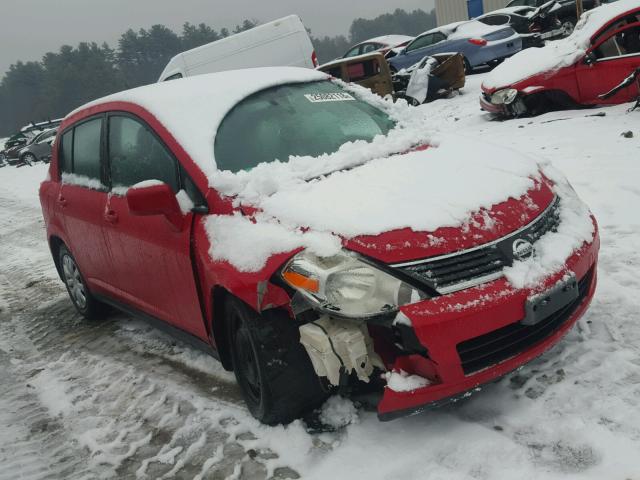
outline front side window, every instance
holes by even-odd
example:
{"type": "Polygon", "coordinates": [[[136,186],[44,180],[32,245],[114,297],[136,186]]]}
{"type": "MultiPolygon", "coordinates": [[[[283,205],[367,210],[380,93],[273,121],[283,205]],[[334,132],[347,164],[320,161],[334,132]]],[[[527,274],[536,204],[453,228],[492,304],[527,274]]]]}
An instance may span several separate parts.
{"type": "Polygon", "coordinates": [[[177,193],[179,184],[177,165],[172,156],[161,143],[145,125],[138,121],[126,116],[110,116],[109,121],[108,147],[112,187],[130,187],[142,181],[149,180],[159,180],[169,185],[177,193]]]}
{"type": "Polygon", "coordinates": [[[235,172],[251,169],[261,163],[277,160],[286,161],[292,156],[317,156],[336,152],[345,143],[358,140],[372,141],[377,135],[386,135],[394,126],[393,121],[383,112],[368,103],[358,99],[331,81],[320,81],[311,83],[281,86],[262,91],[242,101],[226,116],[218,130],[215,142],[215,156],[218,169],[235,172]]]}
{"type": "Polygon", "coordinates": [[[93,179],[101,180],[101,166],[100,159],[102,118],[96,118],[83,123],[75,127],[73,139],[73,166],[72,170],[74,174],[81,175],[93,179]]]}

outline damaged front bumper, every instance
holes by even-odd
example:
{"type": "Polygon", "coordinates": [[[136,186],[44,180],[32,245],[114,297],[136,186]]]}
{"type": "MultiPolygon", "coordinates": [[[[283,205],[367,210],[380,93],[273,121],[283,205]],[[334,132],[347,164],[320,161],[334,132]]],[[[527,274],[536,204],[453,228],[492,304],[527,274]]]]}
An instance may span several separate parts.
{"type": "Polygon", "coordinates": [[[596,272],[599,240],[597,232],[593,242],[584,246],[567,260],[565,269],[549,277],[536,289],[515,289],[504,278],[473,288],[431,299],[401,308],[402,313],[410,320],[418,340],[426,349],[426,354],[399,355],[388,369],[428,378],[430,385],[411,391],[394,391],[387,386],[377,407],[380,420],[387,421],[447,403],[468,395],[482,385],[496,380],[539,356],[558,342],[586,311],[595,291],[597,276],[596,272]],[[541,319],[534,325],[524,325],[527,302],[537,295],[551,290],[565,279],[570,271],[577,281],[578,296],[559,310],[541,319]]]}

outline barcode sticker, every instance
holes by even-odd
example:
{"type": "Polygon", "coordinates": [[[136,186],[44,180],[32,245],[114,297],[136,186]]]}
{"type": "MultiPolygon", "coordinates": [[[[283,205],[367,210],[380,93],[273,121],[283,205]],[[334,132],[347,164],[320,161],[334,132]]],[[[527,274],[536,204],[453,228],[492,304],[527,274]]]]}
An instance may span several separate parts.
{"type": "Polygon", "coordinates": [[[305,96],[310,102],[314,103],[327,102],[350,101],[356,100],[355,98],[349,94],[344,92],[336,92],[332,93],[325,93],[305,94],[305,96]]]}

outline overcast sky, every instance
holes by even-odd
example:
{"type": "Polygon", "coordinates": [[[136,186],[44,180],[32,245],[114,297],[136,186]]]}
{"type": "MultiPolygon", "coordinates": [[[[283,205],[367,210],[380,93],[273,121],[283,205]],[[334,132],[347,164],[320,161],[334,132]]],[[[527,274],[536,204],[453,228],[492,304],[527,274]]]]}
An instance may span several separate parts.
{"type": "Polygon", "coordinates": [[[75,45],[82,41],[108,42],[115,48],[118,37],[129,28],[146,28],[158,22],[179,31],[184,22],[199,23],[204,22],[218,29],[235,25],[248,18],[266,22],[293,13],[298,14],[314,35],[328,35],[345,34],[354,18],[358,17],[371,18],[398,8],[410,9],[421,8],[427,10],[433,8],[434,0],[208,0],[1,0],[0,5],[0,76],[17,60],[40,60],[44,53],[57,50],[63,44],[75,45]]]}

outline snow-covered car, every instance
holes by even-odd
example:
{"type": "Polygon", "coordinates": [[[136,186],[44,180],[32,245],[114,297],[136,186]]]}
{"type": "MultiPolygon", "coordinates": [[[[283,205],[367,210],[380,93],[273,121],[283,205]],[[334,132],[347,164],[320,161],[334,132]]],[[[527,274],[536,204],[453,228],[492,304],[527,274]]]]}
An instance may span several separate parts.
{"type": "Polygon", "coordinates": [[[442,26],[428,31],[418,36],[388,61],[393,71],[398,71],[408,68],[419,62],[426,56],[442,53],[460,53],[464,55],[468,71],[483,65],[496,63],[517,53],[522,49],[522,37],[509,26],[489,26],[475,20],[471,20],[442,26]]]}
{"type": "Polygon", "coordinates": [[[504,116],[519,116],[544,112],[548,110],[604,104],[616,104],[628,102],[640,96],[640,90],[637,82],[632,83],[611,97],[603,98],[605,94],[632,74],[640,65],[640,0],[620,0],[614,3],[603,5],[585,13],[571,36],[548,44],[542,48],[527,49],[506,61],[491,72],[484,81],[482,87],[483,93],[480,99],[481,106],[485,111],[504,116]]]}
{"type": "Polygon", "coordinates": [[[403,35],[384,35],[364,41],[350,48],[341,58],[349,58],[375,52],[379,52],[386,55],[392,52],[391,56],[395,55],[394,50],[406,46],[414,37],[403,35]]]}
{"type": "Polygon", "coordinates": [[[318,406],[332,391],[346,394],[365,385],[379,394],[378,413],[383,421],[450,400],[512,371],[554,346],[586,310],[595,290],[599,242],[596,221],[560,172],[515,152],[458,137],[431,142],[425,135],[424,116],[417,109],[385,100],[360,87],[347,85],[315,70],[293,68],[267,68],[211,74],[137,88],[97,100],[68,115],[59,131],[48,176],[40,186],[40,196],[52,258],[78,312],[88,317],[98,315],[104,302],[163,325],[220,359],[225,368],[233,369],[251,414],[267,424],[287,422],[318,406]]]}

